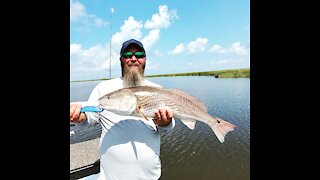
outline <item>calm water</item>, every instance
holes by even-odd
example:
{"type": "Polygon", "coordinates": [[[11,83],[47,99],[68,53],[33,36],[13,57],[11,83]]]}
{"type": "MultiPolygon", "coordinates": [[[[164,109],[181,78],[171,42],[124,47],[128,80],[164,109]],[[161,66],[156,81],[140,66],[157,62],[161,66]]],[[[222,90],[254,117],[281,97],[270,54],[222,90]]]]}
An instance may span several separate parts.
{"type": "MultiPolygon", "coordinates": [[[[161,180],[174,180],[178,179],[191,180],[245,180],[250,179],[250,78],[219,79],[212,77],[195,76],[193,77],[168,77],[148,78],[152,81],[161,85],[166,88],[179,88],[191,94],[201,101],[207,106],[209,114],[219,117],[237,126],[235,130],[227,134],[224,143],[220,143],[210,128],[205,123],[197,122],[194,131],[190,130],[176,118],[176,125],[174,130],[171,134],[162,136],[161,143],[161,151],[162,173],[161,180]]],[[[94,82],[82,82],[70,84],[71,91],[70,102],[75,101],[86,101],[94,86],[100,82],[96,81],[94,82]]],[[[100,136],[101,128],[97,126],[84,131],[76,126],[71,126],[69,130],[74,130],[77,136],[70,136],[70,143],[75,143],[81,141],[81,139],[89,140],[100,136]]]]}

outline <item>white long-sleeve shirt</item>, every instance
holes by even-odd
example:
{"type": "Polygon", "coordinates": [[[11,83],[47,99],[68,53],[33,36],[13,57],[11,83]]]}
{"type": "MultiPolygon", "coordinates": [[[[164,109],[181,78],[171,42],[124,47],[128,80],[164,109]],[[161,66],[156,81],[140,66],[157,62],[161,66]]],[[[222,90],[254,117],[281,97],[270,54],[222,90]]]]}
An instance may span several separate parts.
{"type": "MultiPolygon", "coordinates": [[[[160,146],[160,133],[168,133],[175,127],[175,119],[166,127],[156,126],[152,120],[148,121],[140,117],[128,116],[123,116],[105,110],[100,113],[86,112],[87,120],[83,123],[90,126],[96,123],[101,123],[102,131],[100,142],[100,170],[99,179],[105,180],[155,180],[159,179],[161,175],[160,146]]],[[[88,105],[98,105],[98,99],[108,93],[123,88],[123,82],[121,78],[118,78],[110,80],[104,81],[98,84],[93,90],[87,102],[83,103],[83,106],[88,105]]],[[[152,81],[145,80],[143,85],[162,87],[160,85],[150,82],[152,81]]]]}

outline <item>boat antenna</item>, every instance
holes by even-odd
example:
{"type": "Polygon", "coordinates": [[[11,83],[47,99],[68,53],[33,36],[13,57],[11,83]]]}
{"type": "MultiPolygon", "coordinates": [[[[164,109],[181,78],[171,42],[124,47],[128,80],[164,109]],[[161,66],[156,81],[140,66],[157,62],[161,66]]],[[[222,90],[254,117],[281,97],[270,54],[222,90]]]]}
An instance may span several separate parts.
{"type": "Polygon", "coordinates": [[[112,15],[114,11],[114,8],[111,8],[111,12],[110,25],[110,54],[109,69],[109,79],[111,79],[111,60],[112,46],[112,15]]]}

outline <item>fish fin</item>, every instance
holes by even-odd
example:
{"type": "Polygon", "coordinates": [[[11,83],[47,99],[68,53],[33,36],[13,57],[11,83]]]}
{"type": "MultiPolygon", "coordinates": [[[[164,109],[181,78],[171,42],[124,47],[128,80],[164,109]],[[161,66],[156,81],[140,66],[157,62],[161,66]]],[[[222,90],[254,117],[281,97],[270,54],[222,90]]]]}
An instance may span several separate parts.
{"type": "Polygon", "coordinates": [[[194,130],[196,122],[196,120],[182,119],[181,120],[189,129],[194,130]]]}
{"type": "Polygon", "coordinates": [[[147,117],[140,111],[141,107],[142,106],[138,105],[136,107],[137,112],[146,120],[149,121],[147,117]]]}
{"type": "Polygon", "coordinates": [[[225,138],[225,136],[228,132],[233,131],[236,126],[230,123],[219,118],[215,118],[217,117],[214,118],[219,122],[214,124],[215,125],[210,126],[213,131],[221,143],[223,143],[225,138]]]}

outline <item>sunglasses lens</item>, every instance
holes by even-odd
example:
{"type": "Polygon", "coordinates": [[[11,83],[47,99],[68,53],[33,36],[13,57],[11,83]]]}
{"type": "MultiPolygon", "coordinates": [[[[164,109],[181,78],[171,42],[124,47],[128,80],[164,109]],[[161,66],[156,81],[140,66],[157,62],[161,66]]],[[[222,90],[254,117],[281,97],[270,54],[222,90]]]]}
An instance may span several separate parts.
{"type": "Polygon", "coordinates": [[[136,58],[141,58],[145,57],[145,56],[144,52],[136,52],[135,55],[136,58]]]}
{"type": "Polygon", "coordinates": [[[122,57],[127,58],[131,58],[133,54],[132,52],[124,52],[122,55],[122,57]]]}
{"type": "Polygon", "coordinates": [[[143,52],[134,52],[136,53],[128,52],[124,52],[122,55],[123,58],[132,58],[132,57],[134,54],[136,58],[144,58],[145,57],[145,53],[143,52]]]}

